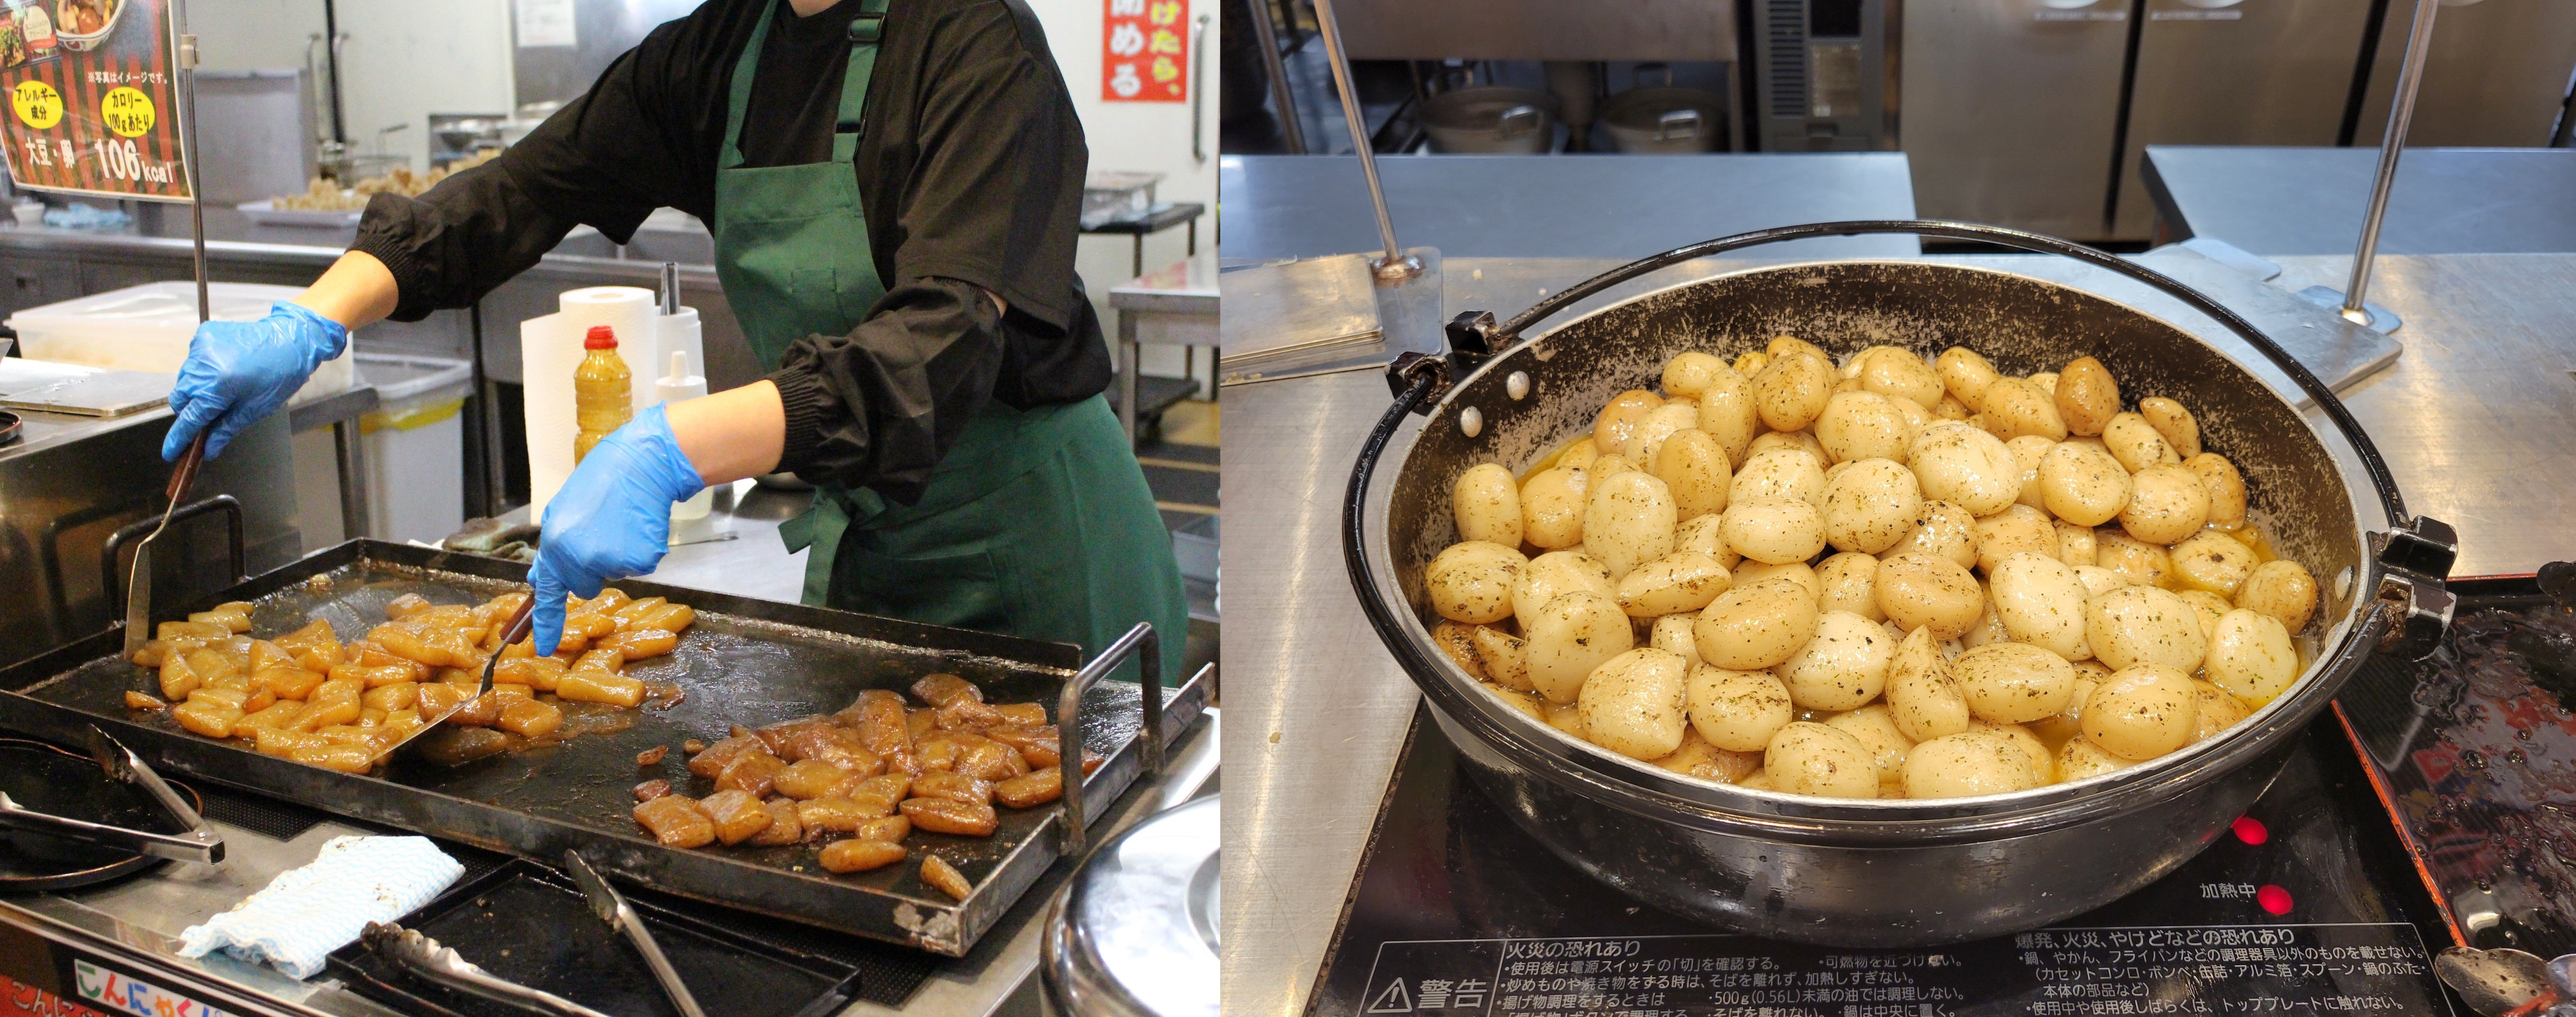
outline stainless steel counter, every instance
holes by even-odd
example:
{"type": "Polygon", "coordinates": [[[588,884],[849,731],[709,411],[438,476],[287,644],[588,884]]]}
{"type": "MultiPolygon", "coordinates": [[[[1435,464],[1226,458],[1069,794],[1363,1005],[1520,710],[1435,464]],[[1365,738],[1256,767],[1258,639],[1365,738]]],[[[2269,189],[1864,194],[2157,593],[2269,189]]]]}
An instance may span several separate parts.
{"type": "MultiPolygon", "coordinates": [[[[1799,153],[1750,155],[1381,156],[1377,161],[1397,239],[1408,247],[1434,247],[1447,259],[1482,257],[1632,258],[1753,229],[1827,220],[1913,218],[1914,207],[1908,163],[1901,153],[1799,153]]],[[[1355,156],[1224,156],[1219,163],[1225,260],[1311,257],[1380,249],[1375,220],[1355,156]]],[[[1779,247],[1788,257],[1904,256],[1920,250],[1912,237],[1883,235],[1805,240],[1779,247]]]]}
{"type": "MultiPolygon", "coordinates": [[[[219,822],[213,824],[226,840],[227,860],[221,867],[174,864],[144,876],[91,889],[0,898],[0,921],[31,927],[112,957],[179,974],[181,986],[196,981],[251,998],[271,1012],[314,1017],[378,1017],[392,1012],[346,991],[328,974],[300,983],[269,969],[213,955],[198,961],[178,957],[178,933],[231,907],[282,872],[309,863],[331,837],[378,832],[328,820],[288,842],[219,822]]],[[[1038,941],[1048,904],[1073,867],[1062,862],[1043,876],[965,958],[947,961],[898,1009],[863,1002],[841,1010],[842,1017],[918,1014],[933,1017],[983,1017],[1000,1012],[1035,1014],[1038,941]]],[[[1173,744],[1168,771],[1161,781],[1141,779],[1094,828],[1094,844],[1105,842],[1149,815],[1195,796],[1212,779],[1220,728],[1218,711],[1209,709],[1204,720],[1173,744]]]]}
{"type": "MultiPolygon", "coordinates": [[[[2146,149],[2141,179],[2175,240],[2196,235],[2213,236],[2264,256],[2350,254],[2358,240],[2379,155],[2376,148],[2322,148],[2151,146],[2146,149]]],[[[2576,252],[2576,149],[2418,149],[2403,153],[2378,246],[2382,254],[2418,254],[2576,252]]]]}
{"type": "MultiPolygon", "coordinates": [[[[1224,634],[1236,731],[1224,748],[1230,787],[1225,815],[1224,974],[1229,1015],[1298,1015],[1317,975],[1418,694],[1370,632],[1349,589],[1337,529],[1344,485],[1357,447],[1390,398],[1378,372],[1360,371],[1225,389],[1227,484],[1266,495],[1233,499],[1224,561],[1237,605],[1224,634]]],[[[2565,329],[2576,317],[2576,255],[2384,256],[2373,297],[2404,317],[2406,350],[2392,365],[2349,382],[2345,400],[2386,454],[2412,509],[2454,523],[2464,541],[2456,574],[2529,571],[2544,561],[2576,556],[2576,413],[2565,329]]],[[[2290,284],[2341,280],[2343,258],[2283,258],[2290,284]]],[[[1476,268],[1452,262],[1447,279],[1472,279],[1476,268]]]]}

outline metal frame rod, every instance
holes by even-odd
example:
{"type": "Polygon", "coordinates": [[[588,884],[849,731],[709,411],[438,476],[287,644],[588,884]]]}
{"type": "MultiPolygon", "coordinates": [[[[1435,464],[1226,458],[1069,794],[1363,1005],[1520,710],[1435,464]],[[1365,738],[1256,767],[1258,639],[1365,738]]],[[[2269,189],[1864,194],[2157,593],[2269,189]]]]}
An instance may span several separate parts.
{"type": "Polygon", "coordinates": [[[1270,5],[1257,2],[1249,5],[1258,8],[1250,19],[1258,42],[1262,49],[1264,63],[1269,79],[1271,96],[1289,154],[1303,155],[1307,152],[1299,115],[1285,71],[1285,63],[1279,51],[1276,30],[1272,22],[1270,5]]]}
{"type": "Polygon", "coordinates": [[[1381,278],[1404,278],[1418,271],[1418,266],[1407,272],[1408,261],[1394,234],[1367,127],[1356,93],[1331,0],[1314,0],[1321,34],[1327,49],[1327,57],[1357,156],[1363,171],[1384,248],[1384,256],[1372,264],[1381,278]]]}
{"type": "Polygon", "coordinates": [[[2432,35],[2438,0],[2416,0],[2414,17],[2396,85],[2367,212],[2345,290],[2340,316],[2366,326],[2370,318],[2363,304],[2386,208],[2402,151],[2408,133],[2432,35]]]}
{"type": "Polygon", "coordinates": [[[185,0],[174,0],[172,11],[178,37],[180,89],[182,108],[181,131],[182,159],[189,189],[193,247],[193,266],[201,323],[212,319],[206,255],[201,169],[199,157],[194,75],[199,59],[196,37],[188,32],[185,0]]]}

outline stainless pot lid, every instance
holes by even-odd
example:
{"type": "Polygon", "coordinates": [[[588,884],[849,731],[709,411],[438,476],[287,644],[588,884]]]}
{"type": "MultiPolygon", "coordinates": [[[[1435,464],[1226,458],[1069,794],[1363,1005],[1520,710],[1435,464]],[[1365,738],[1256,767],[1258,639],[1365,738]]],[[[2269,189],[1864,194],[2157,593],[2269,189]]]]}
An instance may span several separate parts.
{"type": "Polygon", "coordinates": [[[1211,794],[1153,816],[1102,846],[1073,877],[1054,905],[1041,947],[1041,969],[1053,1004],[1065,1013],[1086,1015],[1216,1015],[1220,1009],[1217,918],[1219,875],[1219,798],[1211,794]]]}
{"type": "Polygon", "coordinates": [[[1507,86],[1475,86],[1443,92],[1424,101],[1420,115],[1426,126],[1463,130],[1494,130],[1503,127],[1506,115],[1523,107],[1531,107],[1542,119],[1556,116],[1562,103],[1547,93],[1507,86]]]}

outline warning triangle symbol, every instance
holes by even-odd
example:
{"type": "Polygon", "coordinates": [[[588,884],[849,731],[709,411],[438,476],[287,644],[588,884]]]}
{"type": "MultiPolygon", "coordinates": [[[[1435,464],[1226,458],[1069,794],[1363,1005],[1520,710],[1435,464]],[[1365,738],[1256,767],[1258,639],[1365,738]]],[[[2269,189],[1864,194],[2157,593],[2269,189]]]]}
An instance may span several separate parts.
{"type": "Polygon", "coordinates": [[[1414,1011],[1402,978],[1398,978],[1389,985],[1387,989],[1371,1002],[1366,1012],[1371,1013],[1408,1013],[1414,1011]]]}

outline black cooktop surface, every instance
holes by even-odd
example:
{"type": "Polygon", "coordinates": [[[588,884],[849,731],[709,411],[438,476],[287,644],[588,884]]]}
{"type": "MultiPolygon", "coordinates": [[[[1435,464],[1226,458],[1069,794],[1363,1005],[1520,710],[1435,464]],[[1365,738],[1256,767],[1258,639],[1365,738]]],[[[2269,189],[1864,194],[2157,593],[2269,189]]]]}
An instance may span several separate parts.
{"type": "Polygon", "coordinates": [[[2046,930],[1949,947],[1897,951],[1817,947],[1732,935],[1648,907],[1573,869],[1519,829],[1470,782],[1445,736],[1418,711],[1308,1011],[1318,1015],[1438,1014],[1783,1017],[1937,1017],[1996,1014],[2446,1014],[2454,1011],[2429,962],[2452,938],[2334,715],[2313,724],[2282,776],[2231,833],[2166,879],[2126,899],[2046,930]]]}

